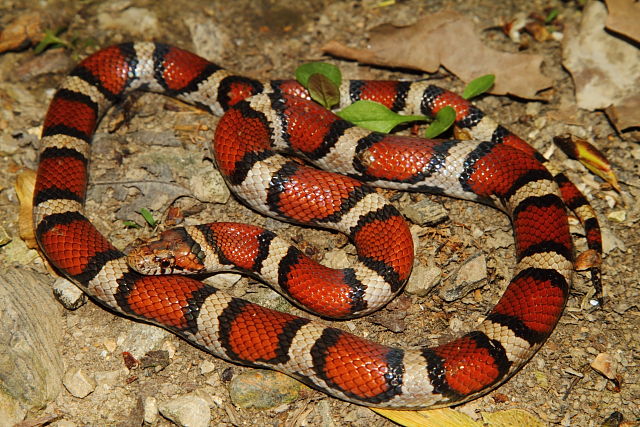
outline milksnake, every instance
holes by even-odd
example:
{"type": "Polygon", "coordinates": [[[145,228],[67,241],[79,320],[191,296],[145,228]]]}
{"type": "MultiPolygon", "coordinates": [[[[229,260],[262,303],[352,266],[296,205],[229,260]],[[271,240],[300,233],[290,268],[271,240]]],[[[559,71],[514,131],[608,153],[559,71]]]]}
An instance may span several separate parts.
{"type": "Polygon", "coordinates": [[[457,124],[475,139],[438,141],[382,134],[358,128],[308,100],[307,92],[294,81],[262,82],[233,74],[189,52],[159,43],[125,43],[100,50],[77,65],[54,95],[44,121],[34,201],[34,219],[37,239],[46,259],[96,301],[117,312],[164,327],[214,355],[241,364],[277,369],[333,396],[359,404],[380,407],[413,408],[447,406],[471,400],[497,387],[525,364],[540,347],[558,322],[568,297],[572,273],[573,249],[565,207],[572,209],[584,223],[589,246],[600,253],[600,231],[593,211],[579,191],[562,175],[549,172],[542,157],[533,148],[455,94],[423,82],[381,81],[346,81],[341,87],[342,100],[371,99],[402,113],[431,115],[447,104],[457,111],[457,124]],[[216,163],[237,198],[263,214],[295,222],[336,229],[348,235],[358,249],[358,261],[353,267],[335,271],[317,264],[272,232],[246,224],[216,223],[167,231],[160,240],[133,251],[130,261],[154,272],[215,268],[248,272],[280,286],[284,295],[327,317],[349,318],[377,309],[403,288],[413,265],[413,242],[403,216],[370,186],[444,194],[491,204],[508,213],[514,225],[517,259],[514,276],[501,299],[474,331],[443,345],[413,349],[390,348],[310,320],[267,309],[182,275],[146,276],[128,267],[126,256],[99,233],[83,212],[88,176],[89,152],[93,133],[104,112],[127,93],[139,89],[167,94],[221,116],[212,145],[216,163]],[[326,172],[307,165],[311,162],[326,172]]]}

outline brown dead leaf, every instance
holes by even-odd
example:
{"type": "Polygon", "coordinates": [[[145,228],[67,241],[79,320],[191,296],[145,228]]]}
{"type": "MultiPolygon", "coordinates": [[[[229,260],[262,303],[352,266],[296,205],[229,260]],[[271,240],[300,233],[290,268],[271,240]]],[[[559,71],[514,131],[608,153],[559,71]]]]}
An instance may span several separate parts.
{"type": "Polygon", "coordinates": [[[595,250],[589,249],[579,254],[576,258],[574,262],[574,267],[576,271],[585,271],[590,269],[594,267],[600,266],[602,261],[599,253],[595,250]]]}
{"type": "Polygon", "coordinates": [[[600,373],[610,380],[615,380],[617,373],[617,364],[610,354],[606,353],[599,353],[590,364],[592,368],[600,373]]]}
{"type": "Polygon", "coordinates": [[[36,178],[36,173],[32,170],[26,170],[17,176],[16,180],[15,189],[19,200],[20,206],[18,221],[20,237],[31,250],[38,247],[35,237],[33,225],[32,204],[36,178]]]}
{"type": "MultiPolygon", "coordinates": [[[[563,65],[570,71],[576,86],[576,99],[579,107],[590,110],[603,109],[613,105],[617,106],[622,99],[639,95],[640,82],[640,50],[626,41],[611,35],[604,28],[607,17],[605,6],[601,2],[593,1],[588,3],[584,10],[582,20],[578,28],[567,28],[563,44],[563,65]]],[[[633,124],[633,119],[619,115],[627,110],[618,111],[618,119],[626,125],[633,124]]],[[[637,111],[632,111],[631,115],[638,117],[637,111]]],[[[638,126],[640,122],[636,121],[634,125],[638,126]]]]}
{"type": "Polygon", "coordinates": [[[621,133],[624,131],[634,127],[640,127],[640,93],[636,93],[621,100],[615,104],[605,109],[605,112],[614,125],[617,131],[621,133]]]}
{"type": "Polygon", "coordinates": [[[637,42],[640,42],[640,25],[637,24],[640,22],[640,3],[633,0],[606,0],[606,5],[609,12],[606,22],[606,27],[610,30],[625,36],[637,42]]]}
{"type": "Polygon", "coordinates": [[[27,47],[36,41],[42,40],[43,28],[42,15],[37,12],[30,12],[19,16],[7,25],[0,33],[0,52],[19,49],[27,47]]]}
{"type": "Polygon", "coordinates": [[[540,73],[541,56],[497,51],[487,47],[481,41],[474,23],[470,18],[451,11],[442,11],[423,18],[411,26],[399,27],[387,24],[372,29],[370,33],[370,48],[364,49],[351,48],[333,40],[321,48],[324,52],[337,56],[353,59],[363,63],[420,70],[431,73],[436,72],[441,65],[466,82],[485,74],[494,74],[497,80],[490,92],[496,94],[510,94],[529,99],[539,99],[536,93],[551,86],[551,80],[540,73]]]}

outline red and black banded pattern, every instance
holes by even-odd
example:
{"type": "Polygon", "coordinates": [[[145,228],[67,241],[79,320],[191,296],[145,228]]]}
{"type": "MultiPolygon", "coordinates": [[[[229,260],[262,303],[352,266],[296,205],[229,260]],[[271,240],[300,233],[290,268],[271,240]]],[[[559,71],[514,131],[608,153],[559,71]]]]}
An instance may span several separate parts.
{"type": "Polygon", "coordinates": [[[435,141],[380,134],[355,127],[308,101],[306,91],[293,81],[262,82],[235,75],[191,53],[166,45],[150,43],[128,43],[103,49],[79,63],[55,95],[45,120],[34,202],[34,218],[38,242],[51,263],[97,301],[118,312],[161,325],[215,355],[239,363],[278,369],[336,397],[366,405],[405,408],[446,406],[470,400],[493,389],[517,371],[535,353],[556,326],[568,296],[574,255],[564,206],[574,209],[586,225],[589,246],[599,249],[600,236],[596,218],[585,199],[563,175],[548,172],[541,155],[459,96],[424,82],[350,81],[341,86],[343,100],[372,99],[404,113],[432,113],[449,104],[457,110],[457,126],[467,129],[476,141],[435,141]],[[128,259],[138,270],[159,273],[235,270],[255,275],[280,288],[287,297],[327,317],[353,317],[381,307],[400,290],[409,276],[413,262],[413,241],[406,223],[397,210],[366,184],[416,191],[429,191],[490,203],[504,210],[513,220],[517,254],[516,271],[503,296],[476,330],[441,346],[409,350],[387,347],[312,321],[275,311],[226,295],[217,289],[181,275],[145,276],[130,268],[125,257],[83,215],[91,138],[102,113],[113,103],[137,88],[171,95],[217,114],[226,111],[217,127],[213,149],[219,169],[236,195],[255,210],[277,218],[335,229],[348,235],[359,252],[353,267],[337,270],[319,265],[271,231],[245,224],[215,223],[167,231],[156,241],[137,249],[128,259]],[[327,171],[315,170],[300,160],[282,156],[291,152],[327,171]]]}

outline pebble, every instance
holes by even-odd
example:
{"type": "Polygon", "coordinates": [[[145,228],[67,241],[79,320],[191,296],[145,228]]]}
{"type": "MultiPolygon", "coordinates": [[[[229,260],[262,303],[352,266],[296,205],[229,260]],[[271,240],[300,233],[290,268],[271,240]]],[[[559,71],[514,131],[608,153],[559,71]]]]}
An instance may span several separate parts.
{"type": "Polygon", "coordinates": [[[436,286],[440,283],[443,273],[441,269],[435,265],[429,266],[425,266],[418,264],[414,266],[414,267],[405,289],[407,293],[419,296],[425,296],[436,286]]]}
{"type": "Polygon", "coordinates": [[[180,426],[187,427],[208,427],[211,419],[211,412],[208,403],[201,397],[193,395],[184,395],[161,403],[158,408],[160,413],[166,418],[180,426]]]}
{"type": "Polygon", "coordinates": [[[324,265],[330,268],[340,269],[347,268],[352,266],[347,254],[343,249],[335,249],[326,253],[323,258],[323,265],[324,265]]]}
{"type": "Polygon", "coordinates": [[[82,398],[86,397],[94,391],[96,387],[96,381],[85,373],[81,368],[73,368],[65,373],[63,380],[63,384],[68,391],[75,397],[82,398]]]}
{"type": "Polygon", "coordinates": [[[290,377],[275,371],[261,370],[254,369],[236,376],[230,381],[229,388],[230,398],[235,405],[242,408],[267,409],[274,408],[283,404],[292,402],[299,398],[302,391],[306,389],[306,386],[290,377]]]}
{"type": "Polygon", "coordinates": [[[150,351],[160,349],[164,340],[174,336],[162,328],[141,323],[135,323],[128,331],[125,337],[119,337],[118,341],[122,350],[131,353],[135,358],[139,360],[150,351]]]}
{"type": "Polygon", "coordinates": [[[442,205],[431,200],[431,199],[426,198],[418,202],[408,205],[402,209],[402,213],[415,224],[423,226],[431,226],[439,224],[448,219],[448,214],[442,205]]]}
{"type": "Polygon", "coordinates": [[[462,264],[455,275],[453,281],[442,287],[438,293],[441,298],[447,302],[453,302],[463,297],[473,290],[482,286],[488,275],[487,272],[486,257],[480,253],[471,257],[462,264]]]}
{"type": "Polygon", "coordinates": [[[158,405],[156,397],[151,396],[147,396],[144,400],[143,406],[144,416],[144,422],[150,424],[154,424],[157,420],[159,413],[158,405]]]}
{"type": "Polygon", "coordinates": [[[222,176],[217,170],[208,168],[201,168],[189,179],[189,187],[194,196],[200,201],[205,202],[224,204],[230,199],[230,192],[222,176]]]}
{"type": "Polygon", "coordinates": [[[116,14],[105,12],[101,12],[97,15],[98,21],[98,25],[104,30],[110,30],[125,34],[137,35],[140,37],[156,37],[158,30],[158,19],[155,13],[151,10],[138,7],[130,7],[125,9],[121,12],[116,14]]]}
{"type": "Polygon", "coordinates": [[[514,244],[514,238],[512,233],[501,230],[496,230],[491,236],[486,239],[486,243],[487,247],[492,249],[503,248],[507,248],[513,244],[514,244]]]}
{"type": "Polygon", "coordinates": [[[215,370],[216,366],[215,364],[208,360],[206,360],[201,363],[200,362],[199,368],[201,375],[205,375],[215,370]]]}
{"type": "Polygon", "coordinates": [[[53,293],[56,299],[68,310],[76,310],[85,304],[87,300],[86,296],[74,283],[64,278],[60,277],[53,283],[53,293]]]}
{"type": "Polygon", "coordinates": [[[119,369],[115,370],[94,372],[93,376],[95,381],[98,385],[106,385],[110,387],[116,386],[120,381],[121,375],[123,375],[123,371],[119,369]]]}

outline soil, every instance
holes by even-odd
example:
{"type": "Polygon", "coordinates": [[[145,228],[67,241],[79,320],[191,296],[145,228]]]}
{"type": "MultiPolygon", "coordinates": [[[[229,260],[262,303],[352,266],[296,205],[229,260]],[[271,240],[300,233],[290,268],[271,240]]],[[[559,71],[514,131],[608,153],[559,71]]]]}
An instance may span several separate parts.
{"type": "MultiPolygon", "coordinates": [[[[381,23],[408,24],[425,15],[447,7],[473,17],[481,29],[484,42],[497,49],[516,52],[519,47],[498,30],[491,29],[521,12],[527,14],[556,6],[566,23],[575,24],[580,18],[579,2],[543,1],[440,0],[436,1],[403,0],[384,7],[378,1],[215,1],[211,2],[123,0],[115,2],[50,2],[44,10],[27,0],[9,0],[0,4],[0,26],[29,10],[47,14],[67,26],[63,38],[76,40],[76,49],[54,53],[68,59],[48,73],[34,72],[32,49],[0,55],[0,99],[4,105],[0,122],[2,133],[12,137],[18,148],[0,156],[0,223],[14,241],[18,241],[18,202],[13,185],[19,172],[36,167],[39,129],[54,89],[75,61],[101,47],[128,40],[158,40],[192,50],[241,74],[266,79],[291,77],[299,64],[319,59],[338,65],[348,78],[423,78],[422,74],[364,66],[323,56],[319,47],[331,39],[355,46],[366,46],[367,30],[381,23]],[[138,7],[143,13],[123,22],[120,18],[138,7]]],[[[498,390],[457,409],[470,415],[516,408],[527,410],[549,424],[585,426],[598,425],[617,410],[629,421],[640,420],[640,386],[639,382],[640,314],[638,275],[640,235],[636,228],[640,210],[635,202],[640,193],[637,161],[640,147],[618,135],[602,112],[577,110],[573,124],[541,119],[574,102],[572,77],[562,68],[559,41],[530,42],[525,51],[544,55],[543,73],[553,79],[553,88],[545,103],[485,95],[476,104],[516,133],[526,138],[543,153],[550,149],[552,136],[573,131],[590,139],[613,164],[622,184],[623,196],[556,149],[551,156],[587,194],[606,232],[607,251],[603,265],[605,308],[593,310],[588,303],[591,288],[588,274],[577,273],[567,308],[553,335],[529,364],[498,390]],[[618,391],[614,384],[588,366],[603,351],[613,356],[621,383],[618,391]],[[609,213],[622,211],[627,216],[621,221],[609,220],[609,213]]],[[[123,219],[144,221],[131,212],[158,195],[156,188],[147,188],[147,200],[131,182],[154,179],[186,184],[199,167],[212,168],[208,146],[217,118],[157,95],[142,93],[111,110],[101,124],[92,159],[88,214],[102,231],[120,247],[152,233],[149,227],[135,230],[122,227],[123,219]],[[171,141],[144,142],[141,131],[169,132],[171,141]]],[[[133,378],[124,376],[101,392],[79,399],[64,391],[42,413],[62,413],[61,419],[80,425],[129,425],[139,417],[141,397],[152,395],[160,402],[214,385],[218,388],[210,425],[394,425],[369,410],[312,391],[299,400],[269,410],[241,409],[230,403],[226,379],[248,370],[214,358],[173,336],[163,346],[175,352],[166,368],[133,378]],[[208,363],[214,363],[213,371],[203,374],[208,363]]],[[[433,344],[471,328],[496,301],[510,277],[514,260],[512,247],[493,247],[487,242],[511,230],[508,218],[485,206],[431,195],[387,193],[400,207],[427,198],[445,207],[450,220],[431,228],[420,228],[419,263],[439,266],[444,272],[441,287],[450,282],[460,263],[483,252],[487,259],[489,281],[484,287],[451,304],[445,304],[435,290],[423,297],[409,295],[405,332],[394,333],[366,318],[340,325],[382,343],[406,346],[433,344]]],[[[121,349],[113,351],[108,343],[121,342],[135,324],[89,303],[75,311],[66,311],[63,349],[66,367],[81,367],[88,373],[124,371],[121,349]]],[[[319,255],[346,244],[338,234],[295,227],[263,218],[231,198],[227,204],[202,203],[185,196],[177,202],[192,223],[224,219],[267,225],[319,255]]],[[[229,292],[272,306],[282,304],[264,285],[243,277],[229,292]]],[[[18,260],[4,248],[0,248],[0,267],[18,263],[29,269],[47,272],[37,255],[25,250],[18,260]]],[[[458,91],[464,85],[442,69],[438,84],[458,91]]],[[[580,226],[575,227],[577,251],[586,249],[580,226]]],[[[168,206],[159,202],[155,216],[162,220],[168,206]]],[[[172,425],[161,416],[153,425],[172,425]]]]}

